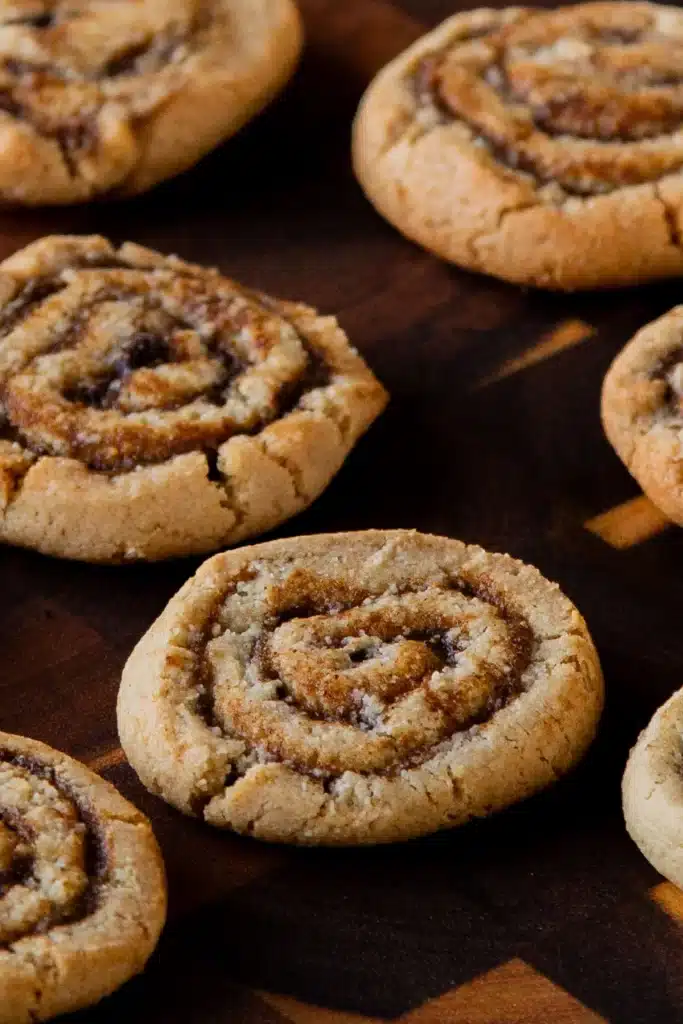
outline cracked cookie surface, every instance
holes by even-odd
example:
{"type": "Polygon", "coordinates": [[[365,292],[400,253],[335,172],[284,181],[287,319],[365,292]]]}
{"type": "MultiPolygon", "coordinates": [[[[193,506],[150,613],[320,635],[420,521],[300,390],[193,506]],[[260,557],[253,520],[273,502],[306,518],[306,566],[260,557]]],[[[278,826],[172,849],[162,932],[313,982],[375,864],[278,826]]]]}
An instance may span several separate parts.
{"type": "Polygon", "coordinates": [[[683,306],[678,306],[640,330],[617,356],[608,371],[603,384],[601,409],[603,426],[610,443],[649,498],[674,522],[683,525],[683,306]]]}
{"type": "Polygon", "coordinates": [[[43,744],[0,732],[0,1024],[29,1024],[93,1004],[142,970],[157,942],[166,915],[166,885],[161,855],[148,821],[109,784],[77,762],[43,744]]]}
{"type": "Polygon", "coordinates": [[[657,711],[631,751],[623,779],[622,789],[624,816],[629,833],[644,855],[656,869],[677,886],[683,886],[683,690],[679,690],[657,711]]]}
{"type": "Polygon", "coordinates": [[[216,825],[271,841],[340,845],[386,842],[426,834],[502,808],[557,780],[577,760],[592,739],[602,707],[603,685],[598,659],[583,618],[559,589],[526,564],[451,540],[408,531],[369,532],[302,537],[244,548],[215,556],[184,586],[133,652],[124,671],[118,702],[119,733],[126,754],[145,785],[184,812],[216,825]]]}
{"type": "Polygon", "coordinates": [[[365,93],[354,126],[354,164],[361,184],[375,207],[408,237],[459,265],[518,283],[563,289],[622,285],[683,272],[683,11],[654,3],[582,3],[549,11],[523,8],[479,9],[454,16],[421,39],[381,71],[365,93]]]}
{"type": "Polygon", "coordinates": [[[0,264],[0,539],[60,556],[95,561],[153,559],[207,551],[269,529],[309,505],[327,485],[359,437],[384,408],[386,394],[333,318],[322,317],[308,307],[256,294],[210,270],[127,243],[118,250],[100,237],[57,236],[36,242],[0,264]]]}
{"type": "Polygon", "coordinates": [[[237,130],[270,100],[290,76],[302,45],[299,17],[291,0],[144,0],[134,3],[114,3],[104,0],[6,0],[0,8],[0,202],[35,205],[78,202],[106,193],[129,194],[139,192],[193,165],[200,157],[237,130]]]}

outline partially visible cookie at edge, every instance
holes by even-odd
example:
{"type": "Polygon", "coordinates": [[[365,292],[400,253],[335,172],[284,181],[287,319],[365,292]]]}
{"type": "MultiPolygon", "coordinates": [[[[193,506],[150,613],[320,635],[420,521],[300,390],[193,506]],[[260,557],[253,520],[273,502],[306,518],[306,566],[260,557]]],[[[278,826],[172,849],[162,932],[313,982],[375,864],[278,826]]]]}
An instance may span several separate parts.
{"type": "Polygon", "coordinates": [[[309,307],[252,292],[218,273],[128,243],[117,249],[100,237],[56,236],[32,244],[0,264],[0,540],[62,557],[104,562],[165,558],[210,551],[268,530],[306,507],[324,490],[362,434],[384,408],[388,396],[332,316],[325,318],[309,307]]]}
{"type": "Polygon", "coordinates": [[[622,784],[624,816],[629,833],[644,855],[657,870],[677,886],[683,888],[683,689],[675,693],[655,714],[631,751],[622,784]]]}
{"type": "Polygon", "coordinates": [[[297,62],[302,42],[301,22],[293,0],[143,0],[133,3],[99,3],[87,0],[75,6],[65,0],[17,0],[4,6],[0,29],[0,203],[42,205],[81,202],[102,195],[130,195],[186,170],[260,111],[288,80],[297,62]]]}
{"type": "Polygon", "coordinates": [[[109,994],[143,969],[159,938],[166,917],[166,884],[162,858],[148,820],[110,785],[81,764],[37,741],[0,732],[0,1024],[28,1024],[87,1007],[109,994]]]}
{"type": "Polygon", "coordinates": [[[408,237],[459,266],[522,284],[565,290],[626,284],[683,273],[683,112],[680,67],[683,56],[683,11],[654,3],[584,3],[550,10],[513,7],[499,10],[481,8],[455,15],[417,41],[378,74],[364,96],[355,121],[353,151],[356,174],[374,207],[408,237]]]}
{"type": "Polygon", "coordinates": [[[617,356],[610,367],[603,383],[601,408],[603,424],[607,437],[619,456],[650,499],[674,522],[683,525],[683,306],[679,306],[642,328],[617,356]]]}
{"type": "Polygon", "coordinates": [[[184,812],[214,825],[269,841],[329,845],[373,844],[406,839],[454,826],[505,807],[556,781],[581,757],[594,735],[603,703],[603,682],[597,655],[584,620],[560,589],[527,564],[453,540],[409,531],[379,531],[307,536],[238,549],[212,557],[183,587],[134,650],[124,670],[118,701],[119,734],[125,754],[147,788],[184,812]]]}

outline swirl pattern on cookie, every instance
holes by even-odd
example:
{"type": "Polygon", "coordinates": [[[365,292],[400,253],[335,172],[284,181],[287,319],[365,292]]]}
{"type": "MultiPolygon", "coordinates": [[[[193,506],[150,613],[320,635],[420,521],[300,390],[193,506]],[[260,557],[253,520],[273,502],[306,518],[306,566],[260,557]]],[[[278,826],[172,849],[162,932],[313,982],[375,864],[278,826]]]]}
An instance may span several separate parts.
{"type": "MultiPolygon", "coordinates": [[[[0,539],[18,517],[15,539],[24,543],[21,509],[35,475],[51,468],[60,480],[69,474],[112,511],[118,506],[120,520],[97,525],[111,536],[100,552],[83,550],[83,558],[144,557],[206,549],[271,526],[308,504],[329,482],[355,441],[385,405],[385,393],[332,319],[319,318],[312,310],[252,293],[214,272],[128,244],[117,250],[102,239],[54,238],[37,243],[0,265],[0,445],[0,499],[4,494],[5,518],[0,520],[0,539]],[[163,490],[170,505],[163,513],[172,524],[174,504],[186,522],[184,539],[156,534],[148,538],[142,496],[146,491],[151,502],[163,490]],[[194,495],[180,492],[194,486],[194,495]]],[[[55,497],[56,532],[64,533],[65,497],[55,497]]]]}
{"type": "Polygon", "coordinates": [[[683,525],[683,482],[680,468],[683,463],[683,306],[679,306],[642,328],[615,358],[604,380],[602,392],[602,421],[607,437],[617,453],[648,496],[674,522],[683,525]]]}
{"type": "Polygon", "coordinates": [[[540,189],[549,182],[559,200],[568,195],[594,195],[633,184],[655,180],[683,166],[683,17],[673,33],[652,12],[637,4],[633,10],[623,6],[588,5],[524,16],[484,34],[477,31],[440,55],[424,59],[415,73],[421,102],[462,121],[512,169],[534,175],[540,189]]]}
{"type": "Polygon", "coordinates": [[[154,947],[164,922],[166,906],[164,873],[160,854],[147,820],[108,784],[81,765],[41,744],[0,732],[0,1021],[41,1020],[94,1003],[141,970],[154,947]]]}
{"type": "Polygon", "coordinates": [[[372,531],[274,542],[215,557],[181,591],[129,659],[119,697],[119,730],[125,751],[145,784],[185,812],[202,815],[210,823],[274,840],[308,843],[355,843],[389,841],[432,831],[509,804],[556,778],[580,755],[592,736],[601,707],[602,685],[597,657],[580,616],[559,590],[527,565],[449,540],[407,532],[372,531]]]}
{"type": "Polygon", "coordinates": [[[577,287],[619,283],[681,271],[683,206],[683,13],[654,3],[584,3],[549,11],[518,8],[473,11],[453,17],[383,70],[368,91],[356,123],[356,168],[371,200],[409,236],[461,264],[515,280],[556,287],[577,287]],[[653,236],[654,262],[649,270],[643,253],[634,265],[629,253],[592,252],[597,246],[607,249],[623,236],[630,249],[643,243],[628,237],[630,231],[647,229],[648,247],[653,236]],[[511,260],[516,245],[521,259],[511,260]]]}
{"type": "Polygon", "coordinates": [[[135,192],[189,166],[261,108],[290,74],[300,46],[300,27],[291,0],[209,0],[144,0],[140,3],[52,0],[15,0],[4,4],[0,20],[0,137],[4,145],[0,166],[0,199],[31,203],[70,202],[108,191],[135,192]]]}

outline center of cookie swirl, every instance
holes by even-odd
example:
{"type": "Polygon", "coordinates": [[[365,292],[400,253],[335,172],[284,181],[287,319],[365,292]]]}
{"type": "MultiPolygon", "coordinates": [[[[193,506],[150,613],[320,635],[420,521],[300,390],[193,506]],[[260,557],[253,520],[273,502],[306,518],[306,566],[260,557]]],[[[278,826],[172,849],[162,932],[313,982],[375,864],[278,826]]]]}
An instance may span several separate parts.
{"type": "Polygon", "coordinates": [[[553,182],[569,194],[590,195],[657,179],[683,167],[683,15],[632,5],[606,4],[548,12],[524,12],[516,21],[461,40],[423,62],[417,72],[420,95],[433,100],[444,116],[452,116],[466,123],[480,140],[489,146],[498,160],[537,179],[540,186],[553,182]]]}
{"type": "MultiPolygon", "coordinates": [[[[338,775],[344,772],[394,772],[425,759],[434,748],[455,733],[484,722],[522,690],[522,674],[531,656],[531,633],[525,621],[487,596],[474,594],[456,583],[427,585],[423,589],[375,593],[296,569],[284,583],[270,587],[265,597],[267,613],[261,626],[249,625],[246,630],[225,629],[207,644],[206,658],[213,719],[227,734],[244,740],[250,753],[276,759],[312,774],[338,775]]],[[[240,604],[249,599],[249,587],[226,602],[227,617],[240,620],[240,604]]]]}
{"type": "Polygon", "coordinates": [[[0,4],[0,110],[13,118],[29,122],[38,133],[55,137],[62,143],[66,158],[93,145],[97,113],[110,100],[129,108],[133,115],[141,116],[164,96],[156,95],[161,83],[152,86],[151,78],[179,64],[188,56],[199,21],[199,3],[194,0],[147,0],[143,3],[56,0],[52,2],[18,1],[0,4]]]}
{"type": "Polygon", "coordinates": [[[325,367],[288,322],[216,274],[197,275],[169,270],[132,270],[115,268],[68,271],[46,288],[47,294],[35,299],[36,287],[7,306],[8,327],[0,360],[0,409],[17,437],[34,452],[76,457],[95,469],[117,472],[191,451],[214,452],[235,433],[254,433],[293,407],[306,391],[325,382],[325,367]]]}
{"type": "Polygon", "coordinates": [[[660,359],[653,367],[648,377],[657,384],[657,407],[664,407],[669,415],[673,414],[678,417],[683,413],[683,348],[676,346],[672,351],[660,359]]]}
{"type": "Polygon", "coordinates": [[[50,771],[31,763],[0,753],[0,948],[30,934],[47,931],[55,925],[80,918],[87,912],[87,901],[93,882],[90,872],[94,840],[73,798],[61,789],[50,771]]]}
{"type": "Polygon", "coordinates": [[[678,408],[679,412],[683,411],[683,352],[681,352],[677,362],[672,366],[667,375],[667,380],[672,393],[673,401],[678,408]]]}

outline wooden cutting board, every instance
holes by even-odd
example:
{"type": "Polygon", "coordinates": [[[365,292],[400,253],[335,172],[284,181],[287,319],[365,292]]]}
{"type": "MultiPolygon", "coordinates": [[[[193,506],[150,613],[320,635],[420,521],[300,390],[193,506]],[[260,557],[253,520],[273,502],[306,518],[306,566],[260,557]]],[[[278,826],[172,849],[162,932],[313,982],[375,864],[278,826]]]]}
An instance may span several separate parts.
{"type": "Polygon", "coordinates": [[[0,726],[44,740],[88,762],[151,816],[166,857],[171,893],[170,923],[147,973],[97,1008],[73,1018],[91,1024],[344,1024],[391,1019],[407,1024],[586,1024],[605,1020],[659,1024],[683,1021],[683,896],[656,875],[624,833],[618,787],[629,746],[656,706],[682,684],[683,537],[643,498],[602,437],[598,414],[599,385],[610,360],[637,327],[681,300],[680,284],[569,298],[532,293],[456,271],[410,245],[375,214],[354,183],[349,164],[350,121],[362,90],[379,66],[454,8],[444,0],[303,0],[309,50],[289,91],[254,125],[182,178],[127,204],[2,216],[0,256],[49,231],[97,231],[214,265],[258,288],[334,311],[392,394],[392,404],[315,506],[279,531],[279,535],[374,527],[411,527],[458,537],[529,560],[559,582],[586,615],[602,656],[609,689],[608,707],[598,741],[579,771],[551,791],[494,819],[409,845],[356,851],[289,850],[221,834],[181,817],[141,789],[117,745],[114,709],[119,674],[131,647],[198,563],[105,569],[54,561],[18,550],[0,549],[0,726]]]}

